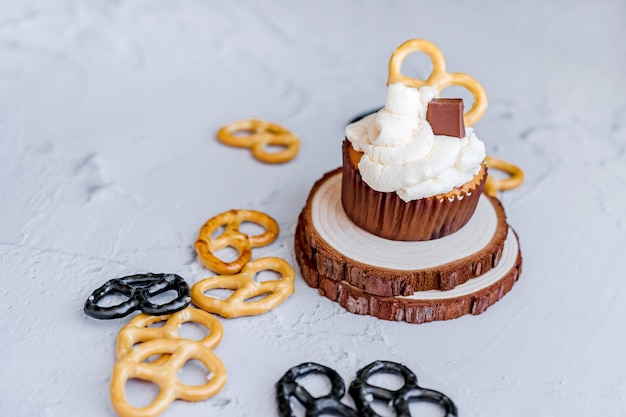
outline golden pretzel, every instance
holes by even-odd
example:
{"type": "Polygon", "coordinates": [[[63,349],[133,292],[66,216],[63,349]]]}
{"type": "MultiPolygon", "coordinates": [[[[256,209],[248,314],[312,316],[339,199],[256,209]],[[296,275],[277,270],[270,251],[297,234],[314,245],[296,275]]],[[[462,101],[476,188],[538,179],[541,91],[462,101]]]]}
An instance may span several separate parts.
{"type": "Polygon", "coordinates": [[[197,239],[194,245],[196,251],[202,263],[208,268],[219,274],[237,274],[251,258],[251,248],[264,246],[269,244],[275,240],[279,233],[279,227],[276,221],[265,213],[253,210],[231,210],[220,214],[208,220],[201,228],[197,239]],[[214,252],[226,247],[232,247],[238,251],[239,257],[231,262],[225,262],[215,256],[214,252]],[[265,232],[259,235],[247,235],[240,232],[239,228],[242,222],[255,223],[265,228],[265,232]],[[211,237],[220,227],[224,227],[224,232],[216,238],[211,237]]]}
{"type": "Polygon", "coordinates": [[[495,179],[492,175],[488,175],[484,189],[485,193],[490,196],[496,196],[498,191],[514,189],[520,186],[524,180],[524,174],[521,168],[502,160],[490,156],[486,156],[485,160],[489,169],[495,169],[503,172],[509,175],[509,178],[503,179],[495,179]]]}
{"type": "Polygon", "coordinates": [[[389,71],[387,85],[400,82],[409,87],[418,88],[425,86],[435,87],[438,97],[444,88],[451,86],[460,86],[466,88],[472,95],[474,100],[471,108],[464,115],[464,121],[466,126],[471,126],[481,118],[486,110],[487,106],[487,97],[484,88],[472,77],[464,73],[447,73],[445,59],[441,51],[432,43],[423,39],[413,39],[405,42],[394,51],[389,62],[389,71]],[[429,77],[425,80],[407,77],[401,74],[401,66],[406,57],[414,52],[424,52],[431,60],[433,65],[433,69],[429,77]]]}
{"type": "Polygon", "coordinates": [[[176,399],[181,399],[187,401],[199,401],[214,396],[225,386],[227,376],[225,367],[219,358],[214,354],[212,350],[194,341],[186,339],[158,339],[145,342],[130,351],[115,363],[110,388],[111,402],[116,412],[122,417],[154,417],[165,411],[170,404],[176,399]],[[145,407],[137,408],[129,404],[125,395],[125,385],[127,381],[133,378],[152,382],[159,386],[159,394],[151,404],[145,407]],[[197,360],[203,364],[209,372],[210,380],[202,385],[188,385],[181,383],[177,375],[185,363],[193,359],[197,360]],[[144,362],[153,355],[167,356],[167,360],[160,364],[144,362]]]}
{"type": "MultiPolygon", "coordinates": [[[[223,328],[219,320],[211,314],[199,309],[188,307],[185,309],[169,315],[155,316],[140,314],[135,317],[120,330],[117,337],[117,345],[116,356],[118,359],[130,352],[135,344],[157,339],[181,339],[179,332],[179,328],[183,323],[192,322],[200,324],[209,330],[209,335],[197,342],[213,350],[220,342],[223,335],[223,328]],[[151,325],[165,321],[165,324],[161,327],[150,327],[151,325]]],[[[162,357],[152,363],[160,363],[166,359],[166,357],[162,357]]]]}
{"type": "Polygon", "coordinates": [[[263,162],[273,164],[284,163],[294,158],[298,152],[300,144],[299,138],[287,129],[279,125],[274,123],[256,119],[248,119],[235,122],[224,126],[218,130],[217,135],[218,140],[223,143],[231,146],[249,148],[256,159],[263,162]],[[267,146],[278,146],[286,148],[280,151],[271,153],[266,151],[267,146]]]}
{"type": "Polygon", "coordinates": [[[266,257],[248,263],[240,273],[235,275],[224,275],[208,278],[197,282],[191,289],[192,302],[206,311],[218,314],[223,317],[230,318],[262,314],[274,308],[281,303],[294,292],[294,272],[290,265],[282,259],[273,257],[266,257]],[[260,282],[253,280],[257,273],[268,270],[278,272],[282,277],[278,280],[271,280],[260,282]],[[229,289],[235,291],[225,300],[220,300],[208,296],[203,293],[213,289],[229,289]],[[253,301],[246,300],[266,294],[264,298],[253,301]]]}

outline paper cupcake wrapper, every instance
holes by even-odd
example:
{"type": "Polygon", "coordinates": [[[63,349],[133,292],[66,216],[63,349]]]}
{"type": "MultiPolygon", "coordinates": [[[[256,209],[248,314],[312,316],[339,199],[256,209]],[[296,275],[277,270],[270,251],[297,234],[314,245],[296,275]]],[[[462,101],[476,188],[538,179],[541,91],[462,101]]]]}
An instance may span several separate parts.
{"type": "Polygon", "coordinates": [[[347,216],[359,227],[375,235],[392,240],[405,241],[422,241],[440,238],[455,232],[464,226],[471,218],[475,210],[482,192],[487,175],[486,170],[481,171],[482,177],[475,185],[459,195],[449,198],[441,198],[436,196],[405,202],[394,192],[378,192],[372,189],[363,181],[359,171],[350,161],[349,150],[351,145],[346,139],[343,144],[343,159],[342,204],[347,216]]]}

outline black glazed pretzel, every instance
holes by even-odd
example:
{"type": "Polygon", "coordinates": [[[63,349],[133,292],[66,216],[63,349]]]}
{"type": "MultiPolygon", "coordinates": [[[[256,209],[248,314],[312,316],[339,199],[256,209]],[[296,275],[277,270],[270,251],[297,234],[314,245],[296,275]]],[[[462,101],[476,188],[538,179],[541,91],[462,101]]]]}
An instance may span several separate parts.
{"type": "Polygon", "coordinates": [[[124,317],[137,309],[148,315],[160,315],[171,314],[187,307],[190,302],[190,288],[183,278],[175,274],[156,274],[149,273],[128,276],[109,280],[90,295],[84,305],[85,314],[98,319],[112,319],[124,317]],[[170,290],[176,291],[177,295],[175,299],[164,304],[155,304],[150,302],[150,298],[170,290]],[[116,305],[105,307],[99,306],[98,302],[110,295],[121,295],[129,298],[125,301],[116,305]]]}
{"type": "Polygon", "coordinates": [[[304,363],[289,369],[281,379],[275,385],[276,389],[279,413],[280,417],[295,417],[296,415],[291,406],[290,400],[293,396],[303,405],[306,410],[306,417],[326,416],[349,417],[358,417],[359,415],[351,408],[340,402],[345,393],[345,387],[344,382],[340,375],[334,370],[325,366],[310,362],[304,363]],[[295,380],[310,374],[320,374],[326,376],[331,383],[331,390],[329,394],[319,397],[314,397],[301,385],[295,380]]]}
{"type": "Polygon", "coordinates": [[[349,124],[355,123],[356,122],[373,113],[377,112],[383,108],[384,107],[379,107],[379,108],[371,110],[367,112],[362,113],[356,116],[352,119],[349,122],[349,124]]]}
{"type": "Polygon", "coordinates": [[[373,400],[383,401],[393,408],[397,417],[410,417],[409,404],[413,402],[428,402],[438,405],[445,413],[445,417],[458,417],[457,408],[450,398],[440,392],[420,387],[417,383],[417,376],[404,365],[387,361],[375,361],[357,372],[357,377],[350,386],[349,392],[354,400],[360,416],[367,417],[381,417],[370,407],[373,400]],[[405,384],[398,390],[390,390],[369,384],[367,380],[377,373],[390,373],[402,376],[405,384]]]}

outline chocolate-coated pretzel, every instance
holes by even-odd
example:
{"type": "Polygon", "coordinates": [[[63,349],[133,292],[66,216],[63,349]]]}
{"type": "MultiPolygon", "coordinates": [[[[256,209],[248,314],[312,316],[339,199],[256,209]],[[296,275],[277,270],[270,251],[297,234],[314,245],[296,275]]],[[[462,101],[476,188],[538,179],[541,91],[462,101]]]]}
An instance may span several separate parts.
{"type": "Polygon", "coordinates": [[[345,392],[345,387],[343,379],[335,370],[319,364],[310,362],[298,365],[288,370],[280,380],[275,384],[280,417],[295,417],[296,415],[291,406],[291,397],[296,398],[306,410],[306,417],[326,416],[353,417],[359,417],[356,411],[341,402],[345,392]],[[329,380],[331,384],[331,389],[330,393],[324,396],[316,397],[312,396],[304,387],[297,382],[297,379],[311,374],[320,374],[326,376],[329,380]]]}
{"type": "Polygon", "coordinates": [[[458,417],[457,408],[450,398],[440,392],[420,387],[417,383],[417,376],[404,365],[387,361],[376,361],[359,370],[348,391],[354,400],[360,416],[365,417],[382,417],[371,408],[371,400],[378,400],[388,404],[394,410],[397,417],[411,417],[409,404],[413,402],[428,402],[438,405],[445,413],[444,417],[458,417]],[[367,382],[369,378],[378,373],[396,374],[404,377],[404,384],[399,390],[392,390],[372,385],[367,382]]]}
{"type": "Polygon", "coordinates": [[[113,319],[123,317],[137,310],[149,315],[159,315],[170,314],[183,309],[188,306],[191,300],[190,295],[190,288],[183,278],[175,274],[156,274],[148,273],[128,276],[110,280],[93,292],[86,301],[84,307],[85,314],[98,319],[113,319]],[[177,295],[175,299],[163,304],[151,303],[150,298],[170,290],[176,291],[177,295]],[[111,295],[119,295],[127,297],[127,300],[119,304],[105,307],[97,304],[104,298],[111,295]]]}

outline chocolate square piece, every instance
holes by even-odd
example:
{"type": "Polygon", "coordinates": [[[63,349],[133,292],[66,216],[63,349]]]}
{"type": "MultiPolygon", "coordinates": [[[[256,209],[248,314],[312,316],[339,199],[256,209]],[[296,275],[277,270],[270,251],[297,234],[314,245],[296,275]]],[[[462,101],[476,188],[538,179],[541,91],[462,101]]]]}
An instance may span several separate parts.
{"type": "Polygon", "coordinates": [[[465,129],[463,117],[464,109],[463,100],[459,98],[435,98],[429,102],[427,110],[426,119],[430,124],[435,135],[443,135],[457,137],[461,138],[465,137],[465,129]]]}

